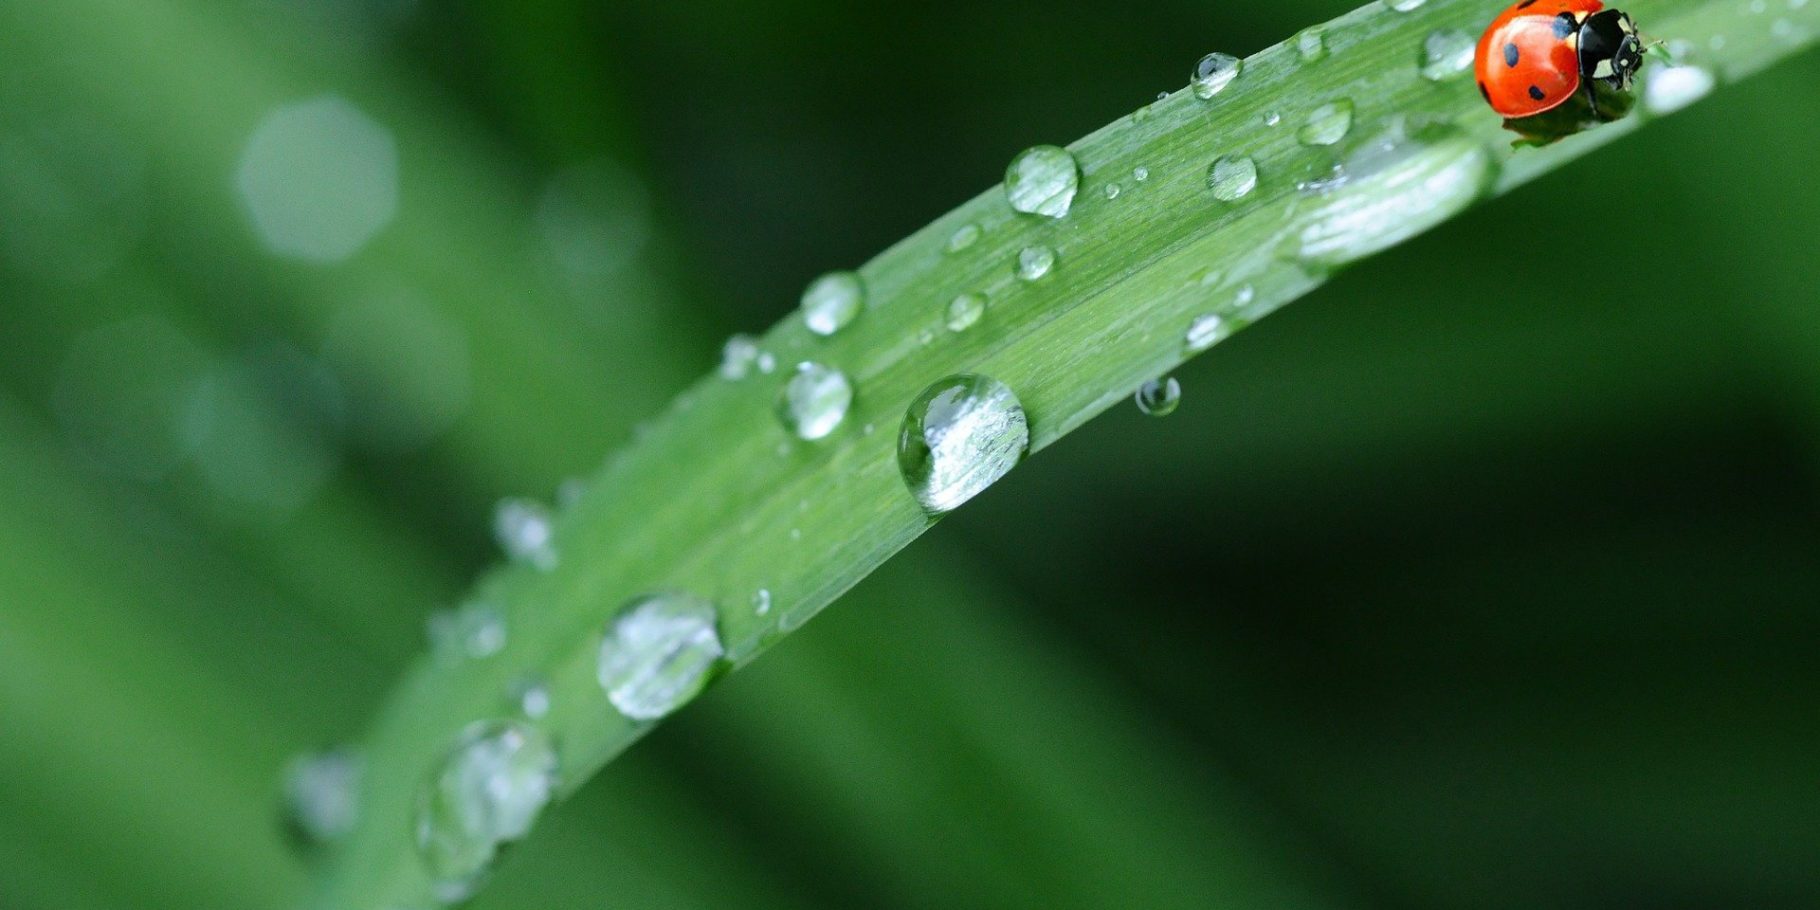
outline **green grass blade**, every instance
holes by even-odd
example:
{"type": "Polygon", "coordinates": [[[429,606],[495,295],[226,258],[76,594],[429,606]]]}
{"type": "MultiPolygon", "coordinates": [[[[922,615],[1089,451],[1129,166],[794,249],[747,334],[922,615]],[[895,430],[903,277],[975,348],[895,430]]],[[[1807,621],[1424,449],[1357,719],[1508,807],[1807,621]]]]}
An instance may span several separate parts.
{"type": "MultiPolygon", "coordinates": [[[[1484,0],[1432,0],[1408,13],[1374,3],[1324,26],[1326,57],[1305,62],[1294,40],[1249,57],[1240,78],[1210,102],[1183,91],[1071,145],[1084,173],[1080,195],[1067,217],[1055,220],[1015,214],[997,188],[977,197],[862,267],[870,304],[851,327],[829,339],[810,334],[797,317],[784,320],[762,342],[785,365],[808,359],[837,365],[855,379],[859,397],[842,428],[822,443],[795,442],[781,430],[771,410],[784,372],[736,381],[704,379],[593,479],[588,494],[559,517],[555,571],[509,566],[482,580],[476,595],[501,607],[511,632],[505,652],[486,661],[419,665],[395,694],[373,730],[363,822],[322,871],[317,907],[410,905],[427,899],[431,885],[410,844],[415,791],[460,729],[475,719],[507,713],[509,686],[527,673],[548,679],[555,706],[543,722],[560,741],[565,788],[577,787],[649,727],[616,715],[592,678],[601,629],[621,604],[647,591],[682,588],[720,604],[720,634],[736,664],[749,661],[931,526],[898,477],[893,441],[907,403],[931,381],[959,372],[984,372],[1015,388],[1031,418],[1033,448],[1044,447],[1187,357],[1183,335],[1194,317],[1218,311],[1242,327],[1319,285],[1338,267],[1573,160],[1643,124],[1645,113],[1540,151],[1516,151],[1465,75],[1432,82],[1417,75],[1425,40],[1439,30],[1475,33],[1503,4],[1484,0]],[[1312,195],[1296,185],[1328,174],[1332,163],[1397,132],[1441,132],[1413,190],[1384,187],[1368,195],[1312,195]],[[1260,176],[1256,190],[1228,204],[1207,189],[1208,165],[1220,156],[1254,159],[1260,176]],[[1345,99],[1354,107],[1351,132],[1332,148],[1303,145],[1296,134],[1318,107],[1345,99]],[[985,294],[991,302],[983,321],[962,334],[944,330],[944,308],[960,293],[985,294]],[[1054,247],[1060,263],[1039,283],[1019,283],[1011,269],[1020,249],[1054,247]],[[1363,219],[1376,235],[1331,232],[1341,215],[1363,219]],[[777,606],[761,616],[747,606],[760,587],[772,592],[777,606]],[[965,227],[979,238],[957,251],[950,240],[965,227]],[[1370,205],[1340,213],[1333,200],[1351,198],[1370,205]],[[1284,256],[1315,246],[1321,256],[1284,256]]],[[[1784,6],[1757,15],[1733,0],[1641,0],[1630,8],[1651,36],[1669,40],[1725,83],[1805,48],[1820,29],[1820,5],[1784,6]]]]}

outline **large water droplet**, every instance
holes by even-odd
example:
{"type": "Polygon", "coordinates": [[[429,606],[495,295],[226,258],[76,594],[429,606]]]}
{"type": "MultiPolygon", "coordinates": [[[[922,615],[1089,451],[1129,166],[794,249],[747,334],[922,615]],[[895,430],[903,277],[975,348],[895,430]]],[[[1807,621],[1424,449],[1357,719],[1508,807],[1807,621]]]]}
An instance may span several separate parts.
{"type": "Polygon", "coordinates": [[[1687,65],[1667,66],[1652,63],[1644,75],[1643,104],[1651,114],[1662,115],[1672,113],[1688,106],[1709,94],[1715,86],[1716,79],[1710,71],[1700,67],[1687,65]]]}
{"type": "Polygon", "coordinates": [[[431,615],[428,621],[428,630],[433,653],[442,659],[449,660],[464,658],[483,659],[498,653],[504,648],[507,640],[507,628],[503,616],[494,606],[481,602],[469,602],[456,609],[440,611],[431,615]]]}
{"type": "Polygon", "coordinates": [[[1436,83],[1465,72],[1473,66],[1477,38],[1470,33],[1459,29],[1444,29],[1432,32],[1424,39],[1420,71],[1423,78],[1436,83]]]}
{"type": "Polygon", "coordinates": [[[1070,152],[1057,146],[1036,146],[1021,153],[1009,165],[1005,180],[1005,187],[1010,204],[1016,211],[1056,218],[1066,216],[1078,191],[1080,176],[1079,164],[1070,152]]]}
{"type": "Polygon", "coordinates": [[[525,837],[554,793],[557,770],[556,756],[549,737],[538,728],[515,720],[481,721],[466,728],[420,796],[416,821],[416,840],[420,853],[437,884],[438,897],[449,902],[466,898],[476,888],[502,845],[525,837]]]}
{"type": "Polygon", "coordinates": [[[908,489],[927,512],[946,513],[977,495],[1013,469],[1029,450],[1029,429],[1026,415],[1013,390],[988,376],[965,374],[941,379],[921,393],[908,409],[898,442],[898,462],[908,489]]]}
{"type": "Polygon", "coordinates": [[[1394,137],[1368,146],[1344,165],[1345,179],[1334,184],[1310,213],[1293,249],[1297,258],[1308,265],[1333,266],[1351,262],[1404,241],[1458,213],[1482,195],[1494,174],[1493,162],[1484,147],[1456,129],[1449,127],[1429,131],[1418,137],[1394,137]]]}
{"type": "Polygon", "coordinates": [[[1179,405],[1181,396],[1181,389],[1178,381],[1171,376],[1145,382],[1134,394],[1134,403],[1141,413],[1154,417],[1164,417],[1173,413],[1179,405]]]}
{"type": "Polygon", "coordinates": [[[1299,142],[1308,146],[1329,146],[1337,143],[1346,136],[1352,127],[1354,107],[1351,99],[1339,99],[1322,105],[1314,110],[1297,134],[1299,142]]]}
{"type": "Polygon", "coordinates": [[[842,271],[825,274],[810,284],[802,296],[800,307],[805,324],[811,332],[823,336],[831,336],[849,324],[858,316],[864,301],[864,286],[860,277],[854,272],[842,271]]]}
{"type": "Polygon", "coordinates": [[[1027,282],[1033,282],[1042,279],[1050,273],[1056,263],[1056,254],[1051,248],[1044,246],[1027,247],[1019,253],[1016,270],[1018,278],[1027,282]]]}
{"type": "Polygon", "coordinates": [[[613,705],[628,718],[650,721],[670,714],[696,696],[706,685],[710,672],[725,653],[716,628],[717,614],[712,602],[684,592],[668,592],[643,596],[626,605],[609,627],[599,653],[598,680],[613,705]]]}
{"type": "Polygon", "coordinates": [[[495,537],[506,554],[513,560],[527,562],[545,571],[555,568],[557,555],[554,545],[554,527],[552,517],[547,507],[535,501],[519,498],[508,498],[500,501],[495,510],[494,523],[495,537]]]}
{"type": "Polygon", "coordinates": [[[749,335],[737,334],[730,337],[723,347],[721,360],[718,370],[720,376],[729,380],[739,380],[748,376],[758,360],[760,350],[757,340],[749,335]]]}
{"type": "Polygon", "coordinates": [[[1328,54],[1325,32],[1320,27],[1310,27],[1297,34],[1295,41],[1298,54],[1303,62],[1310,63],[1324,59],[1328,54]]]}
{"type": "Polygon", "coordinates": [[[787,430],[799,438],[812,441],[825,438],[841,425],[852,404],[854,393],[850,380],[839,370],[821,363],[804,362],[798,364],[794,373],[784,385],[777,402],[777,413],[787,430]]]}
{"type": "Polygon", "coordinates": [[[286,767],[283,787],[289,822],[302,837],[317,843],[333,841],[349,832],[357,821],[359,812],[359,787],[365,764],[358,753],[344,747],[296,757],[286,767]]]}
{"type": "Polygon", "coordinates": [[[1239,200],[1253,191],[1258,181],[1258,174],[1255,162],[1249,156],[1223,156],[1210,165],[1208,184],[1215,198],[1227,202],[1239,200]]]}
{"type": "Polygon", "coordinates": [[[966,330],[976,324],[983,317],[986,307],[986,299],[979,294],[965,293],[956,297],[948,306],[946,316],[946,324],[950,331],[958,333],[966,330]]]}
{"type": "Polygon", "coordinates": [[[1242,71],[1243,61],[1231,55],[1215,52],[1206,55],[1198,61],[1191,76],[1191,88],[1196,97],[1205,100],[1212,99],[1234,81],[1242,71]]]}

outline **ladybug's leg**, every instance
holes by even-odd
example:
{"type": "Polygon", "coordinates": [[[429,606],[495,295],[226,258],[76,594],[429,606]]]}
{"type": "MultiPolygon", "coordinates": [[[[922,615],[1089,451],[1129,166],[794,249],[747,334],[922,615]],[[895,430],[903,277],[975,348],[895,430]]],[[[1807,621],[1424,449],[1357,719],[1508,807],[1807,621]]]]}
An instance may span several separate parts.
{"type": "Polygon", "coordinates": [[[1582,83],[1593,119],[1599,122],[1604,122],[1605,117],[1599,112],[1597,92],[1595,86],[1597,81],[1587,78],[1583,78],[1582,83]]]}

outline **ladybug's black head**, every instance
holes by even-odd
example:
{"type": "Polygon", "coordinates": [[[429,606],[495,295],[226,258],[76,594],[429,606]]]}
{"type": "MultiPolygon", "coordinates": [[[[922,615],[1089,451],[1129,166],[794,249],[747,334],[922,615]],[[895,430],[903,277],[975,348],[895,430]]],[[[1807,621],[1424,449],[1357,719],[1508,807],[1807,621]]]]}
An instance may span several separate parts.
{"type": "Polygon", "coordinates": [[[1578,39],[1578,54],[1582,79],[1598,79],[1617,90],[1625,90],[1642,64],[1644,47],[1630,15],[1618,10],[1605,10],[1589,16],[1580,28],[1578,39]]]}

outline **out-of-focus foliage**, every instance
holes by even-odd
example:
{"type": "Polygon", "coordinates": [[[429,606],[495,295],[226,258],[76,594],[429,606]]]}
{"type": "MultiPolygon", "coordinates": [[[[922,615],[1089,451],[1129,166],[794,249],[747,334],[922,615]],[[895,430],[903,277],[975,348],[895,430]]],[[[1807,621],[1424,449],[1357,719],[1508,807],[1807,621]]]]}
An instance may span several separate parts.
{"type": "MultiPolygon", "coordinates": [[[[1820,900],[1820,780],[1811,771],[1820,683],[1807,651],[1820,627],[1820,309],[1820,190],[1811,186],[1820,65],[1810,54],[1370,263],[1183,371],[1184,405],[1166,421],[1115,413],[1033,460],[747,673],[678,716],[552,817],[477,904],[483,907],[1533,907],[1811,906],[1820,900]]],[[[67,0],[0,6],[0,864],[0,905],[12,910],[139,906],[285,907],[307,874],[276,813],[277,778],[289,755],[354,736],[421,639],[424,619],[487,563],[490,504],[586,471],[710,361],[722,336],[775,321],[811,274],[860,261],[992,181],[1018,147],[1082,134],[1182,79],[1203,51],[1249,52],[1351,4],[942,4],[444,4],[403,0],[67,0]]]]}

